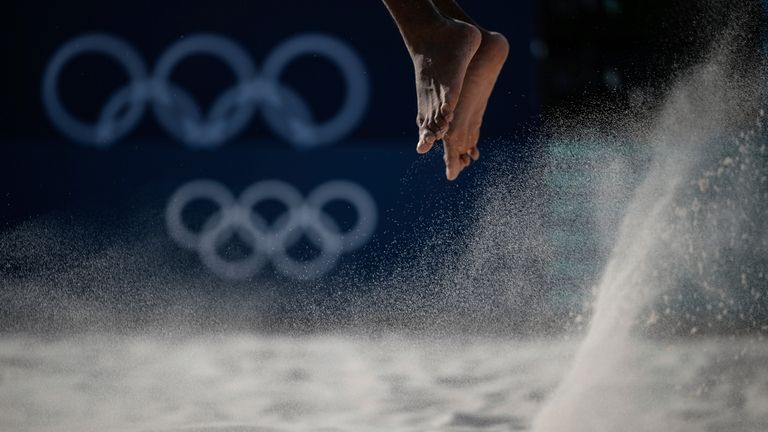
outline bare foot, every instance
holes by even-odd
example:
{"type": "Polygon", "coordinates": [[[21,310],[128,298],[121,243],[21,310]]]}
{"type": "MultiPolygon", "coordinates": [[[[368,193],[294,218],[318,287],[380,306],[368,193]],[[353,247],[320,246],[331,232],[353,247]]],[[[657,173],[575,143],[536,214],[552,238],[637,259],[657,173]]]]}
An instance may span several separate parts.
{"type": "Polygon", "coordinates": [[[418,108],[417,123],[419,130],[419,141],[417,145],[417,153],[427,153],[436,141],[443,138],[453,117],[462,89],[468,67],[481,42],[481,33],[477,28],[466,23],[450,19],[444,19],[429,28],[424,28],[423,38],[413,38],[409,47],[415,70],[418,108]]]}
{"type": "Polygon", "coordinates": [[[496,81],[509,52],[509,46],[504,36],[498,33],[483,31],[481,44],[467,70],[464,81],[461,95],[449,128],[444,137],[445,152],[446,176],[449,180],[455,180],[461,171],[469,165],[471,161],[479,159],[478,143],[481,125],[488,101],[496,81]]]}

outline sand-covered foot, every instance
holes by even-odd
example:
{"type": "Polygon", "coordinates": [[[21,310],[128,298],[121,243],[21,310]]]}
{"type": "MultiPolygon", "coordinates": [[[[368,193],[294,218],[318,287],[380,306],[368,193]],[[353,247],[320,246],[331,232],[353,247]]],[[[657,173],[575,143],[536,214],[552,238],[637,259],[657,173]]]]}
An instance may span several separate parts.
{"type": "Polygon", "coordinates": [[[409,47],[415,70],[418,108],[417,122],[419,129],[419,141],[416,148],[419,153],[426,153],[431,149],[435,141],[443,138],[453,117],[461,93],[467,70],[472,59],[481,44],[481,33],[476,27],[459,21],[444,19],[425,29],[422,37],[412,38],[409,47]]]}
{"type": "Polygon", "coordinates": [[[471,161],[479,159],[479,151],[477,147],[483,118],[488,101],[500,72],[509,52],[509,46],[504,36],[498,33],[483,31],[481,44],[470,63],[466,72],[461,94],[448,130],[444,137],[445,149],[446,176],[450,180],[456,179],[461,171],[469,165],[471,161]]]}

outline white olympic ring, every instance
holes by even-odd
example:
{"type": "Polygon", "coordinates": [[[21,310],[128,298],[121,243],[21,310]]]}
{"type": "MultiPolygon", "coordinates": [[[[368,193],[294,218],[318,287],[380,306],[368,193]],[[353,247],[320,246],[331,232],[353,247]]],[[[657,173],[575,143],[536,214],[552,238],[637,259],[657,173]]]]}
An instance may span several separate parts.
{"type": "Polygon", "coordinates": [[[267,123],[279,136],[301,149],[330,144],[348,134],[360,121],[367,107],[369,90],[365,67],[357,54],[340,40],[327,35],[313,33],[296,36],[277,46],[266,58],[261,74],[242,47],[231,40],[214,34],[199,34],[187,37],[168,48],[160,58],[152,75],[148,74],[146,65],[133,47],[114,36],[98,33],[80,36],[66,43],[53,57],[46,69],[43,80],[43,103],[51,120],[65,135],[80,143],[97,147],[108,147],[134,129],[141,119],[147,104],[151,104],[157,120],[172,136],[193,148],[215,148],[236,135],[248,124],[257,108],[261,108],[267,123]],[[125,69],[130,83],[115,92],[103,107],[95,124],[83,122],[69,113],[60,99],[58,80],[64,66],[74,58],[87,53],[98,53],[114,59],[125,69]],[[320,55],[336,65],[346,81],[346,99],[335,116],[324,122],[315,122],[306,102],[294,91],[278,82],[282,73],[293,60],[307,54],[320,55]],[[188,91],[169,81],[174,68],[185,58],[197,53],[215,57],[224,62],[236,76],[237,83],[218,96],[206,116],[188,91]]]}
{"type": "Polygon", "coordinates": [[[229,279],[244,279],[257,274],[269,261],[280,272],[293,279],[308,280],[322,276],[334,268],[342,254],[353,251],[363,246],[371,237],[376,227],[378,217],[376,204],[370,194],[362,187],[352,182],[343,180],[330,181],[317,187],[305,199],[295,187],[278,180],[266,180],[251,185],[237,198],[222,184],[209,180],[196,180],[183,185],[172,196],[166,209],[166,225],[170,236],[181,246],[197,252],[202,262],[217,275],[229,279]],[[217,209],[203,224],[199,232],[192,231],[183,220],[183,211],[192,201],[207,200],[216,205],[217,209]],[[354,226],[346,232],[342,232],[335,221],[323,208],[331,202],[340,200],[353,205],[357,218],[354,226]],[[249,257],[229,262],[219,254],[218,248],[235,233],[251,250],[249,257]],[[301,239],[302,234],[306,234],[312,246],[319,250],[319,256],[305,261],[293,259],[287,251],[301,239]],[[287,209],[271,224],[255,211],[254,206],[269,200],[280,202],[287,209]]]}

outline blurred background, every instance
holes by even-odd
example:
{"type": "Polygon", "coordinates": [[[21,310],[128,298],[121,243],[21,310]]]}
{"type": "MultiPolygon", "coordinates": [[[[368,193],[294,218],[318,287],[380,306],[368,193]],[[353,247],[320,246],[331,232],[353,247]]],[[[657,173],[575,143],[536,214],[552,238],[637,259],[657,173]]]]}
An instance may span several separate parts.
{"type": "MultiPolygon", "coordinates": [[[[549,143],[538,138],[543,118],[577,115],[587,101],[605,101],[620,110],[640,104],[677,72],[700,59],[726,18],[715,12],[726,3],[658,0],[566,0],[469,2],[463,6],[482,26],[506,34],[512,50],[491,100],[482,130],[482,159],[453,184],[444,180],[440,151],[424,157],[416,155],[415,101],[412,66],[394,23],[381,2],[285,0],[241,1],[141,1],[125,2],[75,1],[14,2],[2,18],[4,62],[0,84],[5,102],[0,108],[0,234],[3,238],[3,297],[0,308],[4,328],[19,329],[108,322],[140,326],[182,309],[196,316],[214,311],[225,320],[307,329],[329,321],[329,313],[339,325],[361,320],[402,322],[399,312],[372,313],[381,298],[368,295],[379,278],[402,271],[424,248],[449,249],[450,233],[472,224],[479,197],[471,189],[490,174],[503,169],[510,185],[525,177],[546,157],[558,158],[558,146],[580,143],[549,143]],[[700,33],[703,19],[711,33],[700,33]]],[[[611,245],[604,227],[589,209],[575,213],[588,180],[577,171],[548,173],[551,202],[536,203],[539,226],[548,242],[537,259],[520,257],[521,265],[550,291],[524,295],[491,311],[519,331],[545,325],[556,328],[578,316],[611,245]],[[540,314],[513,312],[533,307],[540,314]]],[[[395,300],[404,291],[422,289],[397,277],[386,288],[395,300]]],[[[583,143],[577,152],[586,161],[602,150],[583,143]]],[[[413,295],[430,297],[428,288],[413,295]]]]}

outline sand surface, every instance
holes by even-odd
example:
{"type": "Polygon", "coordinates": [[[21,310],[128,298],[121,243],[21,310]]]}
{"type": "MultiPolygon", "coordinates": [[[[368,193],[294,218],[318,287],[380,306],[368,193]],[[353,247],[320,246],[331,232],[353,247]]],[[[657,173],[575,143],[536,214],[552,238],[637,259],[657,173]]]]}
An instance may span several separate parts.
{"type": "MultiPolygon", "coordinates": [[[[540,407],[566,371],[578,341],[482,339],[451,340],[388,336],[378,338],[342,336],[290,337],[239,335],[176,338],[94,335],[55,340],[6,336],[0,340],[0,431],[262,431],[266,430],[335,431],[527,431],[540,407]]],[[[620,406],[629,431],[648,430],[663,423],[668,431],[768,431],[768,344],[752,338],[748,340],[703,339],[695,342],[637,342],[623,374],[592,389],[620,406]]]]}

